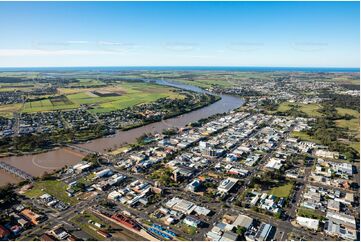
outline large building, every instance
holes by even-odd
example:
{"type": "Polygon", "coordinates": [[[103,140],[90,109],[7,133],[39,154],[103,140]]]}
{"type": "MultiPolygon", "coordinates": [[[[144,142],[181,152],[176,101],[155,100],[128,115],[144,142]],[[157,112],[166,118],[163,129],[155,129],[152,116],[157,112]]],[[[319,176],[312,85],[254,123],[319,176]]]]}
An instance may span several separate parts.
{"type": "Polygon", "coordinates": [[[226,193],[230,192],[235,185],[236,185],[239,180],[234,178],[228,177],[228,178],[222,181],[218,187],[218,191],[221,192],[226,193]]]}
{"type": "Polygon", "coordinates": [[[21,211],[21,214],[33,224],[36,225],[40,223],[43,217],[40,215],[36,213],[29,209],[23,209],[25,210],[21,211]]]}

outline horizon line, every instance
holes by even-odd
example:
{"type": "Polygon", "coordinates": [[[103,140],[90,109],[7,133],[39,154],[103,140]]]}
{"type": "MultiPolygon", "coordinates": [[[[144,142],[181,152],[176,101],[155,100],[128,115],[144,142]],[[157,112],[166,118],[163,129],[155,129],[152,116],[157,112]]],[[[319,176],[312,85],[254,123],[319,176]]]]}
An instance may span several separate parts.
{"type": "Polygon", "coordinates": [[[204,67],[208,68],[217,67],[231,67],[238,68],[236,67],[249,68],[316,68],[324,68],[322,69],[330,68],[351,69],[360,69],[360,67],[355,67],[333,66],[313,66],[315,67],[309,66],[254,66],[222,65],[124,65],[120,66],[114,65],[91,65],[87,66],[85,65],[83,66],[0,66],[0,69],[11,68],[16,68],[20,69],[21,68],[74,68],[95,67],[118,67],[122,68],[133,67],[183,67],[204,67]]]}

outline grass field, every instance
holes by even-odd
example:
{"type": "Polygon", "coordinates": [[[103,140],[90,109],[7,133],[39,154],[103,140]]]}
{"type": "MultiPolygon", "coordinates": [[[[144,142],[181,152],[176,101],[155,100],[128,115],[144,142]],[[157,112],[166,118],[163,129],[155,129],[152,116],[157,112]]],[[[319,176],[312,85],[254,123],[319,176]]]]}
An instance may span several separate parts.
{"type": "Polygon", "coordinates": [[[359,137],[359,133],[360,127],[359,128],[360,119],[360,115],[358,111],[352,109],[340,108],[336,108],[338,114],[343,115],[349,114],[355,117],[349,120],[344,119],[336,120],[336,125],[343,128],[347,128],[347,129],[358,137],[359,137]]]}
{"type": "Polygon", "coordinates": [[[279,106],[277,110],[277,111],[282,112],[286,112],[290,110],[293,106],[298,106],[298,110],[307,114],[308,116],[313,117],[318,117],[322,116],[322,113],[319,112],[320,106],[317,104],[308,104],[298,103],[282,102],[279,106]]]}
{"type": "Polygon", "coordinates": [[[0,116],[4,117],[9,118],[13,117],[14,112],[16,112],[20,110],[22,106],[22,104],[16,103],[17,104],[12,104],[0,105],[0,116]]]}
{"type": "Polygon", "coordinates": [[[101,86],[105,84],[105,83],[99,80],[93,79],[89,79],[83,78],[85,79],[79,79],[78,78],[79,82],[73,82],[69,83],[68,87],[92,87],[101,86]]]}
{"type": "Polygon", "coordinates": [[[304,132],[293,131],[291,134],[291,138],[292,137],[298,138],[303,141],[308,141],[316,143],[320,143],[321,142],[317,139],[311,136],[304,132]]]}
{"type": "Polygon", "coordinates": [[[271,194],[277,197],[282,197],[287,198],[290,194],[293,188],[293,184],[291,183],[287,183],[287,184],[277,187],[272,188],[269,192],[269,194],[271,194]]]}
{"type": "Polygon", "coordinates": [[[95,222],[103,225],[106,226],[106,225],[103,220],[100,219],[91,213],[86,211],[82,214],[78,214],[69,220],[76,225],[82,230],[89,235],[95,239],[100,240],[104,240],[105,238],[98,234],[98,233],[95,231],[99,229],[93,225],[92,225],[87,221],[91,220],[95,222]]]}
{"type": "Polygon", "coordinates": [[[313,117],[318,117],[322,116],[322,112],[321,114],[318,110],[320,109],[320,105],[316,104],[302,104],[302,103],[298,105],[300,106],[299,110],[307,114],[308,116],[313,117]]]}
{"type": "MultiPolygon", "coordinates": [[[[356,110],[344,108],[336,108],[337,111],[339,115],[344,115],[348,114],[353,116],[355,117],[349,120],[343,119],[336,120],[335,122],[338,127],[345,128],[355,137],[360,138],[360,115],[358,111],[356,110]]],[[[358,142],[349,142],[348,145],[353,148],[359,152],[360,152],[360,143],[358,142]]]]}
{"type": "Polygon", "coordinates": [[[318,214],[315,210],[304,208],[298,208],[297,210],[297,214],[300,216],[310,218],[318,219],[322,219],[323,217],[322,215],[318,214]]]}
{"type": "Polygon", "coordinates": [[[183,96],[178,94],[171,88],[148,83],[133,83],[126,82],[116,85],[99,88],[64,88],[58,89],[62,96],[50,97],[43,100],[27,102],[22,111],[28,113],[61,110],[68,110],[78,108],[82,104],[92,105],[94,107],[89,112],[98,113],[109,112],[126,108],[139,104],[152,102],[164,97],[175,98],[183,98],[183,96]],[[95,91],[104,91],[118,94],[113,96],[99,96],[93,93],[95,91]]]}
{"type": "Polygon", "coordinates": [[[235,85],[235,83],[230,81],[219,79],[198,79],[193,81],[187,80],[176,80],[185,84],[197,86],[201,88],[205,89],[209,88],[213,86],[217,86],[226,88],[227,87],[231,87],[235,85]]]}
{"type": "Polygon", "coordinates": [[[69,197],[66,192],[67,185],[64,182],[56,180],[47,180],[43,181],[38,181],[34,183],[34,187],[30,190],[25,192],[24,195],[30,198],[35,198],[47,193],[53,196],[59,200],[65,203],[68,203],[72,205],[76,204],[77,202],[76,198],[72,197],[69,197]]]}

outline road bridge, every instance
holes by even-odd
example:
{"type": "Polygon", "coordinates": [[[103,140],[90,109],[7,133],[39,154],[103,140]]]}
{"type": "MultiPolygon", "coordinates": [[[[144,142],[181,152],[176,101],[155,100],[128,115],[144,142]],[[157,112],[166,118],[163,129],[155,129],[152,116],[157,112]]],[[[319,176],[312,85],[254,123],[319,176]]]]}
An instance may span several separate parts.
{"type": "Polygon", "coordinates": [[[66,144],[65,147],[67,147],[71,149],[79,151],[83,153],[90,154],[96,154],[96,155],[100,154],[100,153],[86,148],[78,146],[71,144],[66,144]]]}
{"type": "Polygon", "coordinates": [[[33,182],[34,178],[33,176],[29,174],[24,171],[17,168],[11,165],[4,162],[0,162],[0,169],[2,169],[21,178],[25,180],[27,180],[33,182]]]}

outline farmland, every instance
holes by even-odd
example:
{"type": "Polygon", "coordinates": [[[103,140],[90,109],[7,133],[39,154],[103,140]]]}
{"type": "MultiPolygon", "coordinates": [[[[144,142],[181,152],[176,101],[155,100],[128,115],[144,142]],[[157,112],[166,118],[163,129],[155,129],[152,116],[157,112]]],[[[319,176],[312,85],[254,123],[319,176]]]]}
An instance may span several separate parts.
{"type": "Polygon", "coordinates": [[[61,95],[48,98],[41,100],[26,102],[22,111],[27,113],[60,110],[68,110],[78,108],[82,105],[87,105],[91,106],[90,112],[95,113],[100,113],[109,112],[122,109],[142,103],[148,103],[164,97],[177,98],[181,98],[182,96],[177,94],[173,88],[163,87],[154,84],[144,83],[128,83],[124,82],[113,85],[100,88],[63,88],[59,89],[61,95]],[[98,95],[102,91],[111,94],[109,95],[98,95]]]}

